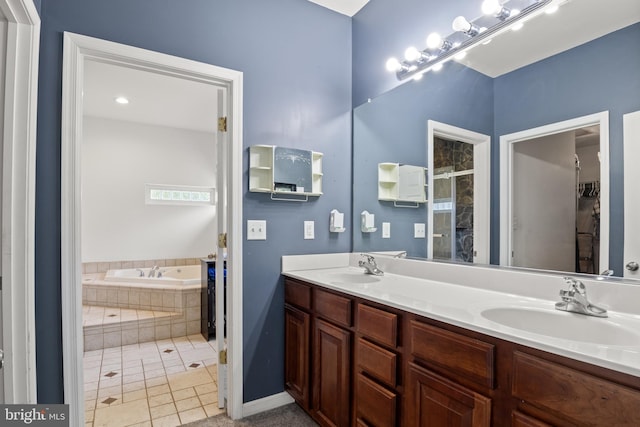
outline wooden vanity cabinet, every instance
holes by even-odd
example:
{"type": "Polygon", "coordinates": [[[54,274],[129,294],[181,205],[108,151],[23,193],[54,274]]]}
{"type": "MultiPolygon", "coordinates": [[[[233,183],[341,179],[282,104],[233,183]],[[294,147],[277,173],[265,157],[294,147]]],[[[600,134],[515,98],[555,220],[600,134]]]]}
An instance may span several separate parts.
{"type": "Polygon", "coordinates": [[[306,411],[322,426],[343,427],[351,425],[352,411],[352,317],[352,299],[290,279],[285,279],[285,388],[301,407],[306,411]]]}
{"type": "Polygon", "coordinates": [[[355,348],[355,392],[354,399],[356,424],[374,427],[393,427],[399,425],[400,401],[401,392],[399,371],[401,364],[399,341],[399,334],[400,314],[368,304],[358,302],[356,316],[356,332],[357,340],[355,348]]]}
{"type": "Polygon", "coordinates": [[[394,427],[486,426],[499,427],[640,426],[640,378],[500,339],[359,298],[288,278],[285,281],[286,389],[307,412],[322,426],[394,427]]]}
{"type": "Polygon", "coordinates": [[[491,425],[492,405],[491,395],[495,385],[495,345],[490,343],[455,332],[427,323],[417,316],[408,323],[408,342],[407,385],[404,399],[407,426],[419,427],[448,425],[482,427],[491,425]]]}
{"type": "Polygon", "coordinates": [[[310,407],[310,350],[311,316],[310,312],[311,304],[311,287],[297,282],[287,281],[285,287],[285,386],[290,395],[299,403],[302,408],[308,411],[310,407]]]}

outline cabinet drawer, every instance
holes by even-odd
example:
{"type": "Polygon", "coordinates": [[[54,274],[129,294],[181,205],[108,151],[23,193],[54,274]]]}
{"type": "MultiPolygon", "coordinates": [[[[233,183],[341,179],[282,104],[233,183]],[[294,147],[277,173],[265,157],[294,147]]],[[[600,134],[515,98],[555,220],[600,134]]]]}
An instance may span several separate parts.
{"type": "Polygon", "coordinates": [[[311,287],[286,279],[285,282],[285,302],[299,307],[307,310],[311,310],[311,287]]]}
{"type": "Polygon", "coordinates": [[[314,289],[314,300],[315,310],[317,314],[327,319],[348,327],[352,325],[352,301],[348,298],[337,295],[317,289],[314,289]]]}
{"type": "Polygon", "coordinates": [[[367,425],[379,427],[388,427],[395,426],[396,418],[396,403],[397,397],[395,393],[388,390],[359,373],[357,377],[356,394],[356,417],[365,421],[367,425]]]}
{"type": "Polygon", "coordinates": [[[396,354],[380,347],[364,339],[360,338],[357,342],[357,347],[356,351],[357,359],[357,363],[360,368],[381,381],[392,387],[396,385],[397,362],[397,358],[396,354]]]}
{"type": "Polygon", "coordinates": [[[392,313],[365,305],[359,304],[357,310],[357,326],[360,333],[381,343],[395,348],[397,344],[397,336],[398,326],[397,315],[392,313]]]}
{"type": "Polygon", "coordinates": [[[494,345],[475,339],[416,321],[412,321],[410,327],[410,351],[412,356],[445,368],[450,373],[462,379],[466,379],[485,387],[494,388],[494,345]]]}
{"type": "Polygon", "coordinates": [[[513,396],[559,419],[581,425],[640,426],[640,391],[629,388],[531,355],[516,351],[514,354],[512,392],[513,396]]]}

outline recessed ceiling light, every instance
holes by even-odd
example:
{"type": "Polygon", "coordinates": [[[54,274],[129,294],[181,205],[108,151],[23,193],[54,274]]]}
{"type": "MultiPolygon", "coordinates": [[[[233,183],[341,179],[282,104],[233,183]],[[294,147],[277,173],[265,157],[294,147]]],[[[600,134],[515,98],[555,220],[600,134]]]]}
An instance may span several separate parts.
{"type": "Polygon", "coordinates": [[[119,104],[125,105],[129,103],[129,99],[125,97],[121,96],[115,98],[115,102],[119,104]]]}

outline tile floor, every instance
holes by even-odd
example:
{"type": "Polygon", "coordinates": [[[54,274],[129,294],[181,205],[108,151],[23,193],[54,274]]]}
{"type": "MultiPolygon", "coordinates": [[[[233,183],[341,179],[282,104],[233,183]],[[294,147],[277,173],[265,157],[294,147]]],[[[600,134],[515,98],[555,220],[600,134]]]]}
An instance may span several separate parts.
{"type": "Polygon", "coordinates": [[[84,352],[85,423],[87,427],[169,426],[173,427],[210,417],[224,412],[217,407],[216,361],[215,341],[206,342],[200,334],[176,338],[84,352]]]}

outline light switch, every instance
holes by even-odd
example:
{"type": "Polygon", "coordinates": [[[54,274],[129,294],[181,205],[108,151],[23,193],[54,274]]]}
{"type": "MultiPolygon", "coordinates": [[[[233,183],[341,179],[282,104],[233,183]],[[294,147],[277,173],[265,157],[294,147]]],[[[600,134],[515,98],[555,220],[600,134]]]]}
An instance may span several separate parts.
{"type": "Polygon", "coordinates": [[[426,228],[424,223],[414,223],[414,238],[425,238],[426,234],[425,230],[426,228]]]}
{"type": "Polygon", "coordinates": [[[383,222],[382,225],[382,238],[388,239],[389,237],[390,239],[390,222],[383,222]]]}
{"type": "Polygon", "coordinates": [[[314,221],[304,221],[304,239],[314,239],[314,221]]]}
{"type": "Polygon", "coordinates": [[[266,220],[247,220],[247,240],[266,240],[266,220]]]}

